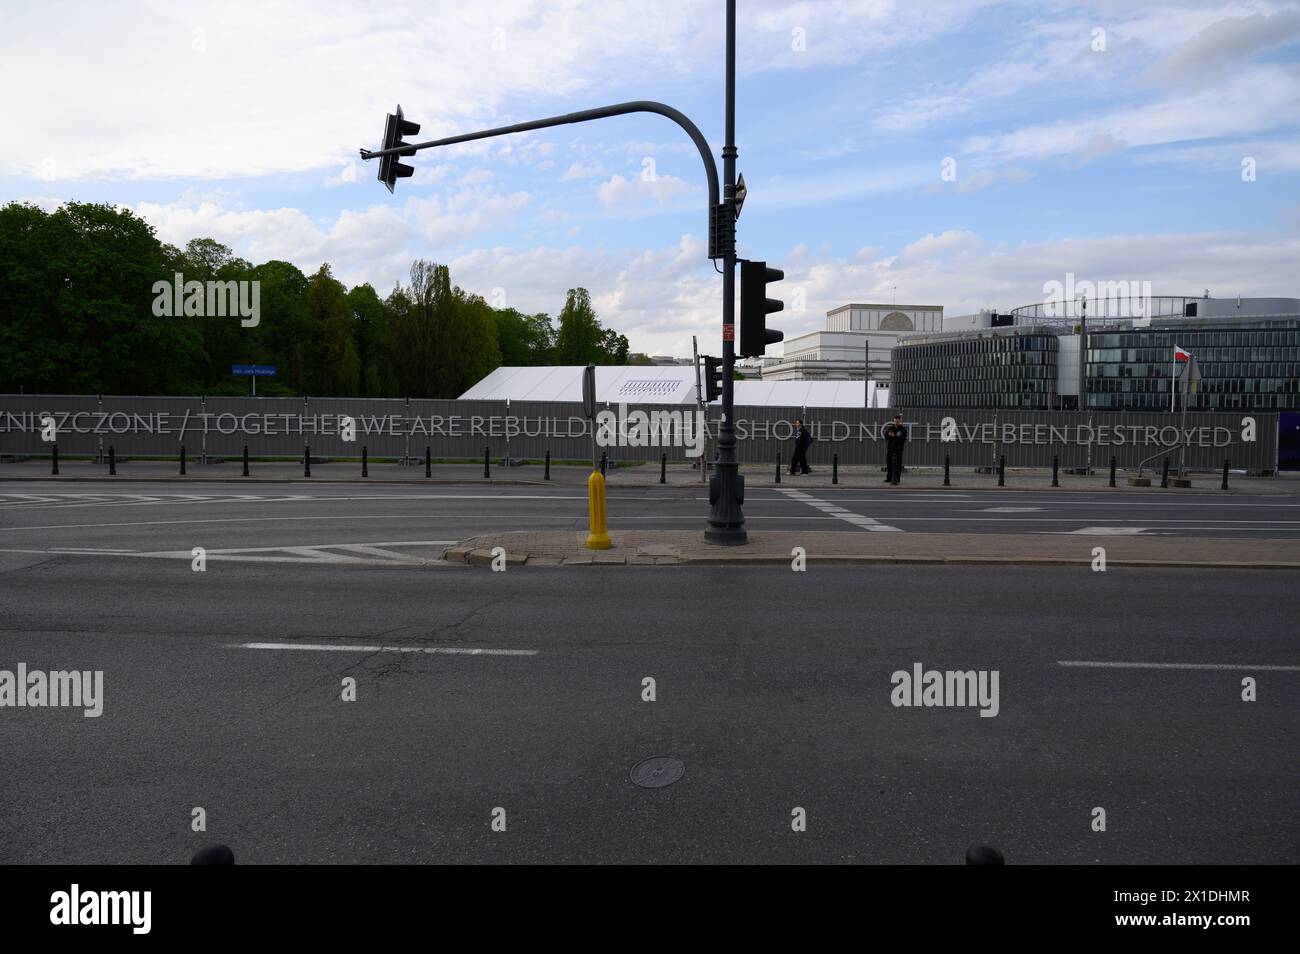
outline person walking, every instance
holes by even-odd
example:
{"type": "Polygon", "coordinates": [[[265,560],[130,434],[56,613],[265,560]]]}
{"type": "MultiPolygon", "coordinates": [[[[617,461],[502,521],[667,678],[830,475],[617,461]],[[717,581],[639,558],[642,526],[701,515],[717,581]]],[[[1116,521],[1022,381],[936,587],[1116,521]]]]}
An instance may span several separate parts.
{"type": "Polygon", "coordinates": [[[812,442],[811,435],[800,419],[796,418],[794,422],[795,432],[795,448],[791,458],[790,469],[790,475],[811,473],[807,459],[807,451],[812,442]]]}
{"type": "Polygon", "coordinates": [[[903,425],[901,415],[896,414],[890,424],[885,427],[884,436],[886,442],[887,456],[886,477],[884,482],[896,485],[900,483],[903,464],[903,456],[904,446],[908,438],[907,428],[903,425]]]}

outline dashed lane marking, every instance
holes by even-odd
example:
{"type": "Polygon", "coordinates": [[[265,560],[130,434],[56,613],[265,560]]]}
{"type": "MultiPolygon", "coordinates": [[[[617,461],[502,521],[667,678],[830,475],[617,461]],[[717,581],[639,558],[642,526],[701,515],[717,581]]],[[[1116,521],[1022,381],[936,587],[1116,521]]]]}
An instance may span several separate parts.
{"type": "Polygon", "coordinates": [[[1058,666],[1076,668],[1150,669],[1181,670],[1215,670],[1285,671],[1287,672],[1300,671],[1300,665],[1259,665],[1232,663],[1217,664],[1201,663],[1178,663],[1099,661],[1058,661],[1058,666]]]}
{"type": "Polygon", "coordinates": [[[408,646],[359,645],[249,642],[229,645],[225,648],[239,649],[369,653],[385,652],[448,655],[493,656],[536,656],[540,652],[536,650],[504,649],[492,648],[408,646]]]}

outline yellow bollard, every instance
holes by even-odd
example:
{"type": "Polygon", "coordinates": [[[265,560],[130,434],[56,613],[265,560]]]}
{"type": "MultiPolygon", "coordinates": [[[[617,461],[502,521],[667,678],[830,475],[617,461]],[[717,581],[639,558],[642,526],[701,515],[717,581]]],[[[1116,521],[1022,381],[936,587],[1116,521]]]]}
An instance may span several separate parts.
{"type": "Polygon", "coordinates": [[[589,512],[590,531],[586,543],[587,549],[608,549],[613,545],[606,527],[606,505],[604,476],[598,471],[593,471],[588,480],[589,512]]]}

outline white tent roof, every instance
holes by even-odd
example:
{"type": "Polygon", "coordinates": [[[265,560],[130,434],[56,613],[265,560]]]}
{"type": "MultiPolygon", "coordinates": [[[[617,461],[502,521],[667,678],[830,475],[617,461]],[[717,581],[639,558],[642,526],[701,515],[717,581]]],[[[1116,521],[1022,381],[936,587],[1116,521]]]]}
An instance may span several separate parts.
{"type": "Polygon", "coordinates": [[[792,380],[772,381],[736,381],[735,386],[735,403],[739,406],[774,406],[840,408],[862,408],[870,406],[870,398],[874,396],[876,408],[889,408],[889,390],[874,381],[869,382],[840,380],[814,381],[792,380]],[[865,383],[871,390],[864,390],[865,383]]]}
{"type": "MultiPolygon", "coordinates": [[[[596,371],[596,395],[598,402],[623,403],[687,403],[695,401],[695,372],[691,366],[597,366],[596,371]]],[[[496,369],[460,396],[461,400],[582,401],[583,366],[503,367],[496,369]]]]}
{"type": "MultiPolygon", "coordinates": [[[[756,381],[735,382],[735,403],[739,406],[835,407],[861,408],[872,405],[867,396],[874,395],[876,408],[889,408],[889,391],[875,382],[866,382],[872,391],[866,392],[862,381],[756,381]]],[[[602,403],[655,404],[690,404],[696,401],[695,368],[688,366],[625,366],[596,368],[597,400],[602,403]]],[[[582,366],[551,366],[547,367],[499,367],[460,396],[462,400],[563,401],[578,402],[582,401],[582,366]]]]}

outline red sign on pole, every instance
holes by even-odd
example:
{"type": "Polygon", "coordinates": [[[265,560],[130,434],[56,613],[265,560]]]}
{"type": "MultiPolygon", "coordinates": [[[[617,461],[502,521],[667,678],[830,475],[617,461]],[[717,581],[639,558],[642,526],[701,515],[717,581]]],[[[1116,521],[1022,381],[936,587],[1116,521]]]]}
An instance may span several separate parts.
{"type": "Polygon", "coordinates": [[[723,329],[723,341],[735,341],[734,323],[730,324],[724,324],[723,329]]]}

